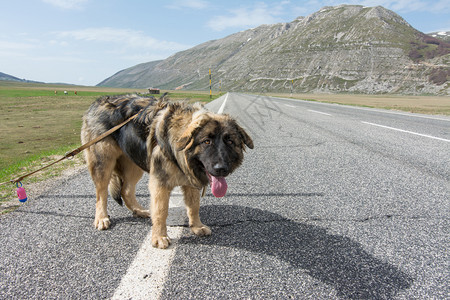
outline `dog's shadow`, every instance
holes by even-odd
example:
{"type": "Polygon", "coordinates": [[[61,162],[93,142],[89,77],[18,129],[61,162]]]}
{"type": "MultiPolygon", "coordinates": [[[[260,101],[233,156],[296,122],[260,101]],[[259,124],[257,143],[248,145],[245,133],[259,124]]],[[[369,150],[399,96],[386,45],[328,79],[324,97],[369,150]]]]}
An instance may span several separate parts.
{"type": "Polygon", "coordinates": [[[266,255],[270,255],[287,262],[296,268],[303,270],[310,276],[330,286],[334,287],[339,296],[355,299],[391,299],[401,290],[409,288],[413,282],[412,278],[394,266],[375,257],[366,252],[360,244],[347,237],[327,233],[325,229],[317,226],[299,223],[285,218],[277,214],[253,208],[231,205],[212,205],[201,207],[201,220],[213,228],[213,236],[206,238],[199,238],[192,235],[183,237],[179,240],[179,244],[196,244],[232,247],[266,255]]]}

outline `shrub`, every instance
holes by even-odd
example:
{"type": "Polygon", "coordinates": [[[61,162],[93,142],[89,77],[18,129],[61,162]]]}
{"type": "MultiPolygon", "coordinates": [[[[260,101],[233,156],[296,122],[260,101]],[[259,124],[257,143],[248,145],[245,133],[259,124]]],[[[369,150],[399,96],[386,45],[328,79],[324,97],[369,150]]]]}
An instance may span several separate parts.
{"type": "Polygon", "coordinates": [[[450,68],[449,70],[439,69],[433,69],[429,77],[429,81],[435,84],[440,85],[445,84],[443,83],[447,82],[447,77],[449,77],[450,75],[450,68]]]}

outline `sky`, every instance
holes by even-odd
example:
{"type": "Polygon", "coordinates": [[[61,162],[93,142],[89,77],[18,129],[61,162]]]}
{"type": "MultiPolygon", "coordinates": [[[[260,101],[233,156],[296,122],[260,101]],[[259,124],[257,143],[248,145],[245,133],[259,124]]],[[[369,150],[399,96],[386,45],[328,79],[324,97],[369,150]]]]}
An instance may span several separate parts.
{"type": "Polygon", "coordinates": [[[308,0],[304,1],[284,0],[279,1],[261,0],[257,1],[229,0],[128,0],[124,1],[114,0],[2,0],[0,4],[0,72],[25,79],[52,83],[61,82],[82,85],[94,85],[123,69],[131,67],[137,64],[166,58],[173,54],[210,40],[219,39],[234,33],[266,24],[290,22],[300,16],[306,16],[319,10],[324,6],[333,6],[343,4],[357,4],[367,6],[383,6],[394,11],[401,16],[415,28],[426,33],[437,31],[450,31],[450,0],[368,0],[358,1],[308,0]]]}

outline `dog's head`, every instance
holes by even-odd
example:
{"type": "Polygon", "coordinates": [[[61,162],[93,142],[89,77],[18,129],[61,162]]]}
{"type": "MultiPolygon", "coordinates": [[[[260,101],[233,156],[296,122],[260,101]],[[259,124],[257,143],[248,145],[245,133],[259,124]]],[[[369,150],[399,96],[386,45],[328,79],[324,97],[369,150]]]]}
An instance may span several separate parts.
{"type": "Polygon", "coordinates": [[[246,147],[253,149],[253,141],[243,128],[239,126],[235,120],[228,115],[215,114],[201,110],[194,114],[191,122],[177,142],[177,149],[185,153],[186,162],[199,182],[203,185],[211,184],[212,191],[215,196],[222,197],[226,191],[226,182],[224,178],[233,172],[236,168],[240,166],[243,160],[243,153],[246,147]]]}

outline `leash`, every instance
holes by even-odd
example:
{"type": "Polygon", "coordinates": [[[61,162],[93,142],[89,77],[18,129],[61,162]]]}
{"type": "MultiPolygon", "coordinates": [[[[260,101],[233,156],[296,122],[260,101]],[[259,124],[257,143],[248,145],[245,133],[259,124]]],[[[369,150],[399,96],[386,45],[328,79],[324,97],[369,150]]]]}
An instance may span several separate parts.
{"type": "Polygon", "coordinates": [[[73,157],[89,147],[105,138],[125,125],[137,117],[137,116],[142,110],[137,113],[126,120],[120,124],[115,126],[96,138],[71,151],[67,152],[63,157],[43,167],[30,173],[25,174],[15,179],[6,182],[0,183],[0,185],[11,183],[16,184],[20,183],[23,179],[43,170],[53,165],[62,161],[73,157]]]}

